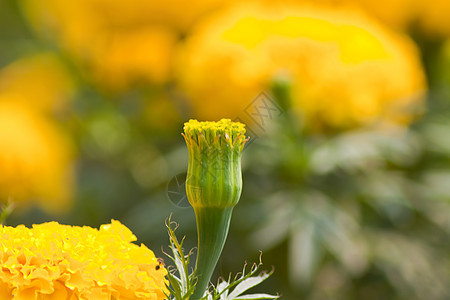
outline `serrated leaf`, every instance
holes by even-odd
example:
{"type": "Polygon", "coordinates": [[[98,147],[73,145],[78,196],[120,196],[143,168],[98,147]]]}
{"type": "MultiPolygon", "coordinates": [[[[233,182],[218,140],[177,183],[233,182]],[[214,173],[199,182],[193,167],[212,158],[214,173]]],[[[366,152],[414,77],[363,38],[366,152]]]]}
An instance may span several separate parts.
{"type": "Polygon", "coordinates": [[[227,281],[223,281],[219,283],[216,289],[217,293],[220,294],[221,294],[226,297],[228,296],[228,292],[227,287],[228,289],[229,283],[227,281]]]}
{"type": "Polygon", "coordinates": [[[234,299],[238,296],[240,295],[247,290],[259,284],[266,279],[272,274],[270,273],[262,273],[254,277],[250,277],[245,279],[234,288],[234,289],[226,299],[234,299]]]}
{"type": "Polygon", "coordinates": [[[180,277],[175,276],[172,272],[169,272],[167,276],[170,284],[169,289],[172,294],[168,299],[183,300],[188,300],[193,293],[195,286],[195,274],[189,274],[188,268],[191,252],[186,255],[184,254],[182,246],[184,241],[184,238],[179,242],[175,234],[176,226],[174,229],[172,228],[173,222],[171,222],[169,217],[166,223],[169,235],[170,246],[169,247],[172,251],[173,257],[167,254],[166,255],[174,262],[176,270],[179,274],[180,277]]]}

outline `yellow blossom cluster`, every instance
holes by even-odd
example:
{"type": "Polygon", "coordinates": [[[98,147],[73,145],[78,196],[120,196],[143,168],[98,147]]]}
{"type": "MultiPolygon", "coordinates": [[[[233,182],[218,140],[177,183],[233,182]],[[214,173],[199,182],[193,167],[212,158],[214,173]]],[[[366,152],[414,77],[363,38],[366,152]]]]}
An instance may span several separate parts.
{"type": "MultiPolygon", "coordinates": [[[[305,3],[312,4],[316,6],[326,6],[333,9],[343,9],[348,11],[355,10],[363,10],[368,14],[378,19],[385,24],[398,30],[407,31],[411,29],[416,30],[429,37],[450,37],[450,22],[448,22],[450,15],[450,1],[444,0],[382,0],[378,1],[368,0],[321,0],[317,1],[313,0],[282,0],[283,3],[305,3]]],[[[270,0],[258,0],[269,4],[270,0]]]]}
{"type": "Polygon", "coordinates": [[[408,27],[415,26],[427,35],[435,37],[450,37],[450,1],[444,0],[385,0],[381,1],[361,0],[340,0],[342,3],[358,5],[364,8],[369,13],[377,17],[384,22],[389,25],[399,29],[407,29],[408,27]]]}
{"type": "Polygon", "coordinates": [[[165,276],[167,272],[165,268],[145,245],[138,245],[131,243],[137,239],[129,229],[117,221],[112,220],[111,224],[102,225],[99,230],[86,226],[82,227],[63,225],[53,222],[35,225],[31,229],[21,225],[17,227],[0,226],[0,258],[1,262],[0,277],[0,299],[43,300],[58,299],[94,299],[98,300],[107,299],[150,299],[154,300],[165,299],[166,283],[165,276]]]}
{"type": "Polygon", "coordinates": [[[177,73],[183,89],[190,98],[195,115],[200,118],[211,119],[222,117],[235,118],[243,114],[254,98],[262,91],[267,90],[277,76],[288,77],[292,84],[292,104],[310,129],[321,129],[325,127],[346,128],[373,123],[381,119],[396,122],[408,122],[421,104],[421,95],[426,86],[418,52],[411,40],[384,27],[362,14],[308,6],[264,5],[251,4],[235,6],[202,23],[186,42],[180,52],[177,73]]]}
{"type": "Polygon", "coordinates": [[[100,86],[111,91],[124,91],[136,84],[160,84],[166,82],[171,74],[173,52],[181,31],[192,24],[199,16],[217,6],[223,0],[200,0],[185,2],[178,0],[164,1],[126,0],[79,0],[75,1],[55,0],[23,0],[22,5],[26,15],[33,28],[40,34],[58,42],[62,47],[74,60],[86,76],[100,86]]]}
{"type": "Polygon", "coordinates": [[[446,37],[450,37],[450,1],[444,0],[429,0],[431,1],[422,0],[419,13],[419,19],[420,25],[424,31],[433,36],[446,37]]]}
{"type": "Polygon", "coordinates": [[[0,71],[0,202],[6,201],[10,198],[20,207],[30,203],[37,203],[46,210],[52,212],[58,212],[63,211],[70,207],[73,190],[73,174],[72,170],[73,148],[68,138],[62,131],[53,117],[53,113],[61,111],[68,102],[72,91],[72,84],[59,61],[53,56],[49,54],[42,54],[18,60],[0,71]]]}
{"type": "Polygon", "coordinates": [[[48,53],[41,53],[26,57],[13,62],[0,70],[0,96],[2,100],[9,99],[10,102],[21,103],[41,112],[48,113],[58,112],[65,109],[73,93],[74,88],[74,84],[67,71],[60,60],[54,54],[48,53]]]}
{"type": "Polygon", "coordinates": [[[0,150],[0,201],[6,201],[9,197],[20,206],[32,202],[36,202],[45,209],[52,212],[65,211],[70,205],[72,196],[73,184],[72,174],[70,166],[72,157],[70,144],[65,136],[51,122],[28,107],[20,104],[6,102],[2,102],[0,97],[0,150]]]}

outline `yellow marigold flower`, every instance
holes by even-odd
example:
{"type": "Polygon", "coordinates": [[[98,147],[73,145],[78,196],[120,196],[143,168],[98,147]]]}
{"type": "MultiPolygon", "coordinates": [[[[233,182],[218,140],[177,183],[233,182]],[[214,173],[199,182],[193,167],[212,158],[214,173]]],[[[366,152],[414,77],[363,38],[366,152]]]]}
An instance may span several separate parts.
{"type": "Polygon", "coordinates": [[[374,15],[387,24],[396,28],[403,29],[413,26],[417,26],[422,29],[424,33],[431,36],[450,37],[450,1],[446,0],[386,0],[382,1],[360,0],[342,0],[338,2],[349,4],[354,4],[359,5],[366,9],[369,13],[374,15]]]}
{"type": "Polygon", "coordinates": [[[188,2],[181,0],[168,0],[164,1],[152,0],[130,0],[132,1],[120,0],[113,1],[107,0],[90,0],[99,8],[103,9],[105,15],[107,14],[108,18],[114,22],[120,22],[121,24],[140,23],[148,23],[159,24],[176,29],[181,32],[187,32],[192,25],[200,18],[204,15],[224,5],[228,1],[220,0],[192,0],[188,2]]]}
{"type": "Polygon", "coordinates": [[[27,204],[34,201],[50,212],[56,212],[67,209],[70,205],[73,188],[73,175],[71,170],[72,154],[72,147],[65,137],[50,120],[37,113],[34,109],[24,105],[21,101],[16,102],[0,94],[0,201],[6,201],[9,197],[20,206],[27,204]]]}
{"type": "Polygon", "coordinates": [[[154,299],[167,299],[164,295],[167,271],[154,255],[152,251],[142,244],[139,246],[133,243],[137,239],[129,229],[117,221],[112,220],[110,224],[103,225],[98,229],[85,226],[83,227],[63,225],[54,222],[44,223],[28,228],[22,225],[15,227],[4,226],[0,225],[0,258],[1,262],[0,277],[0,299],[82,299],[154,299]]]}
{"type": "Polygon", "coordinates": [[[58,58],[54,55],[50,53],[43,53],[20,59],[0,70],[0,94],[2,98],[12,99],[11,101],[23,103],[43,112],[51,112],[64,108],[70,99],[73,91],[73,83],[68,73],[58,58]]]}
{"type": "MultiPolygon", "coordinates": [[[[379,1],[367,0],[321,0],[320,4],[332,5],[336,8],[343,9],[348,9],[361,8],[371,15],[377,18],[387,25],[402,30],[407,30],[411,27],[418,27],[427,35],[438,37],[450,37],[450,22],[448,21],[450,17],[450,1],[446,0],[383,0],[379,1]]],[[[301,0],[300,2],[313,3],[317,4],[317,1],[311,0],[301,0]]],[[[299,2],[298,0],[285,0],[282,2],[299,2]]]]}
{"type": "Polygon", "coordinates": [[[400,0],[382,1],[382,3],[369,0],[344,0],[344,2],[360,5],[364,8],[371,14],[377,17],[382,21],[388,25],[395,28],[400,29],[406,29],[417,16],[417,13],[419,4],[419,0],[400,0]]]}
{"type": "Polygon", "coordinates": [[[395,33],[362,15],[310,7],[239,5],[210,19],[200,26],[181,50],[177,72],[181,82],[181,87],[189,96],[196,117],[210,119],[221,117],[234,118],[243,114],[246,108],[259,93],[268,88],[273,79],[280,73],[288,74],[292,82],[292,92],[293,104],[312,130],[326,127],[345,128],[366,124],[382,119],[405,122],[410,120],[412,113],[404,110],[411,106],[420,105],[420,95],[425,88],[424,76],[417,50],[412,42],[406,37],[395,33]]]}
{"type": "Polygon", "coordinates": [[[419,2],[423,0],[383,0],[379,1],[365,0],[322,0],[318,2],[313,0],[284,0],[283,3],[292,3],[299,2],[317,5],[322,5],[329,8],[349,11],[352,10],[361,10],[365,11],[372,16],[378,19],[388,26],[401,30],[406,30],[411,23],[417,19],[419,2]]]}
{"type": "MultiPolygon", "coordinates": [[[[123,33],[111,33],[109,39],[106,43],[105,47],[97,47],[92,49],[92,55],[90,62],[95,62],[92,70],[94,78],[99,82],[103,81],[110,87],[125,89],[130,84],[141,81],[148,83],[162,83],[169,78],[171,70],[171,65],[170,63],[176,39],[175,35],[167,29],[155,27],[151,27],[123,33]]],[[[90,46],[86,45],[82,48],[90,46]]]]}
{"type": "Polygon", "coordinates": [[[188,24],[192,23],[196,16],[204,12],[215,2],[220,0],[200,0],[187,3],[177,0],[168,1],[124,0],[113,1],[97,0],[79,0],[75,1],[55,0],[22,0],[24,12],[31,24],[40,34],[56,41],[61,44],[63,49],[69,53],[88,77],[105,88],[115,91],[122,91],[127,89],[135,83],[152,84],[160,84],[167,81],[171,75],[172,65],[172,54],[179,35],[176,28],[186,26],[179,24],[167,24],[167,19],[171,19],[175,23],[179,22],[188,24]],[[182,3],[185,9],[179,9],[182,3]]]}
{"type": "Polygon", "coordinates": [[[428,1],[424,0],[421,0],[419,19],[420,24],[424,31],[430,35],[434,36],[445,37],[450,37],[450,1],[446,0],[432,0],[428,1]]]}

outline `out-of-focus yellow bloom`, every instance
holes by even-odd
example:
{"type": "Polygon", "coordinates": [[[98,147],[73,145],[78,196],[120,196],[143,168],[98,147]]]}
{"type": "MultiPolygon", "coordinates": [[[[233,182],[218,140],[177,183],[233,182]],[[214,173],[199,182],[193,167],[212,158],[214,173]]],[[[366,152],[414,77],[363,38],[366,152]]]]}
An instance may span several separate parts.
{"type": "Polygon", "coordinates": [[[404,110],[419,104],[420,94],[425,89],[424,77],[417,50],[409,39],[390,31],[364,16],[353,13],[321,9],[310,7],[241,5],[229,10],[202,24],[180,51],[178,74],[183,90],[189,95],[196,117],[206,119],[225,117],[234,118],[244,114],[245,109],[260,92],[267,89],[274,77],[281,73],[288,75],[292,81],[292,92],[293,104],[311,130],[325,127],[346,128],[369,123],[382,119],[407,122],[413,113],[404,110]]]}
{"type": "MultiPolygon", "coordinates": [[[[321,3],[330,7],[334,7],[338,9],[352,10],[359,9],[363,9],[372,16],[376,17],[388,26],[401,30],[406,30],[410,24],[416,20],[418,16],[419,6],[421,0],[382,0],[377,2],[369,0],[322,0],[321,3]]],[[[316,1],[308,0],[302,0],[299,2],[313,3],[317,3],[316,1]]]]}
{"type": "Polygon", "coordinates": [[[0,70],[0,94],[3,99],[8,98],[17,103],[18,102],[25,104],[45,113],[53,112],[61,109],[65,107],[71,97],[73,89],[73,82],[61,63],[55,55],[48,53],[44,53],[20,59],[0,70]]]}
{"type": "Polygon", "coordinates": [[[392,27],[399,29],[405,29],[417,16],[418,8],[419,4],[419,0],[393,0],[389,1],[387,0],[382,2],[378,1],[377,2],[369,0],[344,0],[344,1],[359,5],[363,7],[371,14],[377,17],[382,21],[392,27]]]}
{"type": "Polygon", "coordinates": [[[56,39],[62,46],[77,62],[88,78],[92,79],[102,86],[114,91],[121,91],[125,90],[137,82],[159,84],[168,80],[171,74],[173,50],[178,39],[178,30],[190,25],[198,16],[206,12],[222,0],[199,0],[191,2],[184,2],[179,0],[159,1],[134,0],[130,1],[120,0],[109,1],[103,0],[79,0],[75,1],[55,0],[22,0],[24,10],[33,27],[40,33],[52,39],[56,39]]]}
{"type": "MultiPolygon", "coordinates": [[[[325,7],[325,8],[350,11],[359,10],[365,11],[370,15],[377,18],[388,26],[401,30],[405,30],[410,24],[412,22],[417,19],[419,2],[423,0],[382,0],[378,1],[366,0],[321,0],[317,1],[313,0],[282,0],[281,3],[293,4],[297,4],[299,3],[325,7]]],[[[260,2],[264,1],[269,4],[270,0],[259,0],[260,2]]]]}
{"type": "Polygon", "coordinates": [[[147,23],[160,24],[177,30],[186,33],[196,21],[203,16],[228,2],[224,0],[194,0],[190,1],[176,0],[168,0],[164,1],[154,0],[133,0],[129,1],[123,0],[89,0],[95,2],[97,6],[102,8],[108,16],[110,20],[113,20],[122,24],[139,23],[147,23]]]}
{"type": "Polygon", "coordinates": [[[127,88],[129,84],[138,82],[151,83],[162,83],[169,78],[171,70],[171,61],[174,47],[176,40],[174,34],[163,28],[151,27],[132,31],[120,33],[111,33],[107,41],[104,46],[97,47],[92,49],[92,56],[89,60],[89,64],[93,64],[92,70],[94,78],[100,82],[104,81],[111,88],[122,90],[127,88]]]}
{"type": "Polygon", "coordinates": [[[404,29],[411,26],[417,26],[428,35],[435,36],[450,36],[450,1],[446,0],[385,0],[381,1],[361,0],[342,0],[342,2],[361,5],[369,12],[387,24],[396,28],[404,29]]]}
{"type": "Polygon", "coordinates": [[[166,299],[164,295],[167,271],[158,261],[153,252],[144,245],[139,246],[133,243],[137,239],[130,230],[119,222],[112,220],[111,224],[102,225],[99,230],[86,226],[82,227],[61,225],[56,222],[33,225],[32,229],[21,225],[17,227],[0,226],[0,258],[1,262],[0,277],[0,299],[94,299],[98,300],[107,299],[166,299]]]}
{"type": "Polygon", "coordinates": [[[349,9],[357,7],[362,8],[370,14],[376,17],[384,23],[396,29],[405,30],[413,26],[417,27],[427,35],[437,37],[450,37],[450,1],[446,0],[383,0],[379,1],[367,0],[323,0],[319,1],[309,0],[285,0],[282,2],[304,2],[317,4],[318,3],[334,6],[340,8],[349,9]]]}
{"type": "MultiPolygon", "coordinates": [[[[31,203],[36,202],[45,209],[51,212],[57,212],[65,210],[70,206],[73,187],[73,175],[71,171],[72,151],[70,144],[52,122],[34,110],[31,105],[27,106],[19,100],[14,102],[15,98],[6,98],[0,93],[0,202],[7,201],[9,197],[20,206],[31,203]]],[[[24,90],[28,89],[25,85],[24,90]]]]}
{"type": "Polygon", "coordinates": [[[73,187],[73,175],[71,170],[72,148],[68,140],[51,120],[51,113],[65,108],[73,91],[73,84],[70,77],[57,57],[49,53],[45,53],[24,58],[12,63],[0,71],[0,150],[0,202],[7,201],[9,197],[19,205],[37,202],[45,209],[51,212],[58,212],[66,209],[70,206],[73,187]]]}
{"type": "Polygon", "coordinates": [[[420,8],[419,19],[420,25],[425,32],[431,35],[439,37],[450,37],[450,1],[446,0],[421,0],[421,4],[420,8]]]}

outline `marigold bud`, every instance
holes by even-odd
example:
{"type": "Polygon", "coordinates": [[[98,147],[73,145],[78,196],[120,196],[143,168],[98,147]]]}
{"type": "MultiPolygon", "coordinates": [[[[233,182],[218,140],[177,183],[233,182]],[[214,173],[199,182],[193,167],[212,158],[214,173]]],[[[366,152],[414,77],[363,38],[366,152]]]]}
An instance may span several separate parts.
{"type": "Polygon", "coordinates": [[[242,188],[241,163],[241,154],[246,141],[245,134],[245,125],[227,119],[223,119],[218,122],[200,122],[196,120],[191,120],[185,124],[184,129],[185,133],[184,135],[189,151],[189,157],[188,173],[186,185],[186,190],[190,204],[194,207],[198,206],[223,208],[227,207],[234,206],[238,203],[242,188]]]}
{"type": "Polygon", "coordinates": [[[196,266],[196,273],[198,280],[193,299],[200,299],[203,295],[222,251],[228,232],[233,207],[238,203],[242,190],[241,155],[244,145],[247,140],[245,136],[245,125],[225,118],[217,122],[200,122],[196,120],[191,120],[184,125],[184,135],[189,151],[189,161],[186,185],[186,190],[189,202],[193,206],[196,217],[198,234],[198,252],[196,266]]]}

